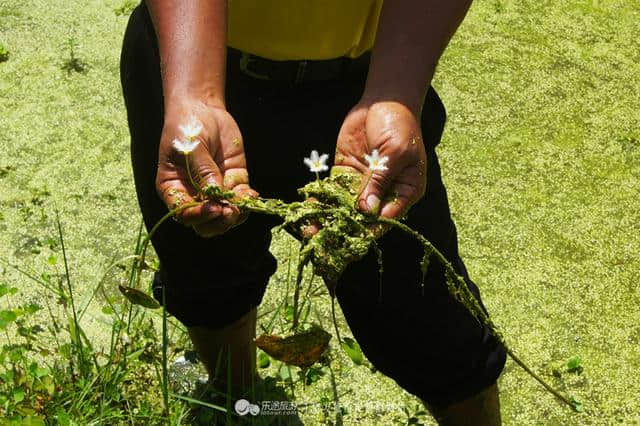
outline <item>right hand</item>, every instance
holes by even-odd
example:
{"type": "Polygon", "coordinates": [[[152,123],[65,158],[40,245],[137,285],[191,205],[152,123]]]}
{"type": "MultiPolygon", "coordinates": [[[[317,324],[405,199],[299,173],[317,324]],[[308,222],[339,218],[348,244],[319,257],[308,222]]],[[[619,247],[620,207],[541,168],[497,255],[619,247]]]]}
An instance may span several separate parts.
{"type": "MultiPolygon", "coordinates": [[[[167,108],[159,149],[159,160],[156,181],[157,192],[169,209],[193,201],[198,191],[193,186],[187,174],[185,160],[188,159],[193,180],[199,186],[215,185],[227,190],[233,190],[240,197],[257,197],[257,192],[250,188],[241,133],[235,121],[222,105],[214,106],[198,101],[187,101],[167,108]],[[203,127],[197,139],[200,142],[193,152],[186,156],[175,148],[173,144],[174,139],[184,140],[185,138],[179,126],[188,124],[192,120],[197,120],[203,127]]],[[[207,201],[200,205],[182,210],[175,218],[180,222],[193,228],[201,237],[210,237],[221,234],[244,221],[246,217],[234,205],[207,201]]]]}

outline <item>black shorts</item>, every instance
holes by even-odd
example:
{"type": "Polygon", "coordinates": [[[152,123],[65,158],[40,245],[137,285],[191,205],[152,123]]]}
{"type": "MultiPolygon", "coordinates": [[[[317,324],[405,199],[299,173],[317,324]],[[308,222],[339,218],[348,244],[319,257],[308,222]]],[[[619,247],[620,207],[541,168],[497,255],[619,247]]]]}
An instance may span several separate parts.
{"type": "MultiPolygon", "coordinates": [[[[505,349],[448,294],[441,266],[433,261],[428,270],[423,295],[420,287],[422,247],[412,238],[392,229],[379,242],[383,254],[384,274],[380,301],[376,259],[372,254],[349,266],[337,286],[337,298],[354,336],[371,362],[405,389],[431,404],[444,405],[467,398],[496,381],[505,363],[505,349]]],[[[236,52],[230,51],[227,67],[226,106],[242,130],[251,184],[262,196],[293,200],[299,199],[296,190],[313,178],[301,160],[313,149],[333,154],[339,129],[346,114],[361,96],[366,78],[367,66],[349,67],[335,78],[294,84],[257,79],[241,73],[236,52]]],[[[154,293],[165,286],[167,310],[187,326],[221,327],[234,321],[260,304],[269,279],[276,269],[276,261],[269,251],[271,229],[277,222],[263,215],[252,214],[245,223],[220,236],[208,239],[201,238],[191,229],[172,221],[165,222],[151,241],[162,264],[154,283],[154,293]]],[[[121,60],[121,77],[131,136],[131,151],[137,195],[147,230],[168,211],[155,190],[158,148],[163,122],[162,88],[155,35],[146,7],[140,6],[132,14],[126,32],[121,60]]],[[[426,98],[421,123],[428,160],[428,182],[426,195],[409,211],[408,224],[429,239],[452,263],[465,278],[471,291],[480,299],[478,288],[470,281],[458,251],[456,230],[451,218],[435,149],[440,140],[446,117],[444,107],[434,90],[430,89],[426,98]]]]}

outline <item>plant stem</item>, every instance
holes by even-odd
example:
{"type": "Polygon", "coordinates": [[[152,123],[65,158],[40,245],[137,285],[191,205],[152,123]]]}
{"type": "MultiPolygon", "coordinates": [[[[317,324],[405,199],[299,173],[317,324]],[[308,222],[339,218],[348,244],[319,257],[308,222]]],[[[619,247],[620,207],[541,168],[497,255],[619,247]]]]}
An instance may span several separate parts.
{"type": "Polygon", "coordinates": [[[144,264],[145,257],[148,244],[150,240],[162,223],[184,210],[188,208],[194,207],[203,203],[204,202],[191,202],[182,205],[171,210],[167,213],[161,218],[156,223],[151,229],[145,238],[141,245],[139,259],[139,264],[136,279],[135,288],[138,288],[139,283],[140,279],[140,273],[144,264]]]}
{"type": "Polygon", "coordinates": [[[339,347],[342,343],[342,339],[341,339],[337,323],[335,312],[335,296],[331,296],[331,309],[332,317],[334,328],[336,332],[336,338],[337,336],[339,347]]]}
{"type": "Polygon", "coordinates": [[[368,185],[371,179],[373,174],[373,170],[370,170],[366,180],[364,184],[358,193],[354,200],[354,210],[358,211],[358,202],[360,198],[360,197],[368,185]]]}
{"type": "MultiPolygon", "coordinates": [[[[516,356],[506,343],[503,337],[495,325],[484,311],[468,288],[463,278],[459,276],[450,263],[441,252],[437,249],[425,238],[419,233],[408,226],[396,220],[382,217],[378,217],[379,221],[399,228],[405,232],[414,236],[429,250],[432,255],[435,255],[446,270],[450,277],[458,281],[458,288],[466,295],[465,300],[474,306],[469,306],[465,303],[459,300],[470,312],[477,320],[485,324],[490,330],[494,336],[504,347],[509,356],[532,377],[542,385],[542,386],[556,397],[576,411],[576,406],[570,400],[554,389],[535,373],[521,360],[516,356]]],[[[452,294],[455,299],[456,297],[452,294]]]]}
{"type": "Polygon", "coordinates": [[[169,416],[168,382],[167,352],[168,343],[167,332],[167,325],[166,302],[166,295],[165,286],[162,286],[162,345],[163,349],[162,354],[162,384],[163,400],[165,408],[165,415],[169,416]]]}
{"type": "MultiPolygon", "coordinates": [[[[292,259],[292,243],[290,240],[289,245],[289,253],[287,265],[286,287],[285,296],[284,301],[285,299],[285,310],[288,305],[288,301],[290,282],[291,269],[292,259]]],[[[298,261],[300,261],[300,253],[298,250],[298,261]]]]}
{"type": "Polygon", "coordinates": [[[189,154],[187,152],[185,155],[185,159],[187,174],[192,185],[197,191],[198,195],[202,194],[202,190],[199,184],[198,184],[194,181],[191,173],[190,168],[189,154]]]}
{"type": "Polygon", "coordinates": [[[68,263],[61,224],[58,211],[56,208],[56,220],[63,256],[63,261],[64,263],[66,280],[71,304],[73,318],[75,339],[78,346],[79,354],[79,366],[81,373],[85,373],[85,363],[83,349],[83,345],[80,334],[80,328],[77,316],[73,292],[70,280],[70,275],[68,267],[68,263]]]}
{"type": "MultiPolygon", "coordinates": [[[[397,228],[417,239],[422,244],[425,254],[421,266],[424,274],[425,265],[431,255],[435,256],[444,269],[447,288],[452,297],[464,306],[479,323],[486,325],[497,340],[504,346],[507,353],[512,359],[547,390],[563,402],[577,411],[577,406],[567,398],[547,384],[542,378],[535,373],[511,351],[507,345],[504,338],[468,287],[464,278],[459,275],[447,258],[422,235],[405,224],[397,220],[378,216],[371,223],[386,224],[397,228]]],[[[300,221],[307,217],[330,217],[334,213],[340,211],[339,208],[325,208],[317,211],[303,212],[291,220],[288,215],[293,206],[279,202],[272,204],[267,204],[277,200],[239,200],[236,205],[247,211],[279,216],[285,219],[285,224],[300,221]],[[256,206],[257,202],[266,204],[256,206]]],[[[303,266],[299,264],[294,297],[294,307],[293,330],[298,327],[298,302],[303,266]]],[[[373,174],[372,170],[368,175],[354,202],[354,210],[358,213],[358,201],[371,179],[373,174]]],[[[339,343],[342,343],[337,324],[335,312],[335,297],[332,297],[331,303],[333,323],[339,343]]],[[[357,220],[347,217],[360,226],[365,226],[357,220]]],[[[379,248],[376,252],[380,258],[379,248]]],[[[424,279],[422,284],[424,290],[424,279]]]]}
{"type": "Polygon", "coordinates": [[[298,270],[294,291],[293,321],[292,330],[295,332],[298,326],[299,315],[298,308],[299,297],[301,284],[305,264],[306,263],[299,259],[298,270]]]}
{"type": "Polygon", "coordinates": [[[305,306],[307,302],[311,303],[310,298],[310,293],[313,285],[313,281],[315,276],[315,272],[312,270],[311,278],[310,279],[308,285],[307,290],[300,306],[300,312],[301,314],[304,310],[305,306]]]}
{"type": "Polygon", "coordinates": [[[557,398],[577,411],[575,404],[559,392],[546,383],[545,381],[534,372],[521,360],[505,345],[505,348],[509,356],[522,368],[532,377],[542,385],[545,389],[551,393],[557,398]]]}
{"type": "MultiPolygon", "coordinates": [[[[141,256],[141,252],[142,234],[144,225],[144,221],[141,221],[139,226],[137,238],[136,237],[135,253],[137,256],[141,256]]],[[[135,259],[132,264],[131,271],[128,282],[129,286],[133,286],[134,284],[138,282],[138,276],[141,271],[136,268],[136,263],[135,259]]],[[[133,304],[130,304],[127,315],[127,328],[126,333],[130,335],[130,327],[132,322],[133,316],[133,304]]],[[[142,268],[145,260],[140,258],[140,268],[142,268]]],[[[119,339],[121,329],[118,333],[118,337],[119,339]]]]}

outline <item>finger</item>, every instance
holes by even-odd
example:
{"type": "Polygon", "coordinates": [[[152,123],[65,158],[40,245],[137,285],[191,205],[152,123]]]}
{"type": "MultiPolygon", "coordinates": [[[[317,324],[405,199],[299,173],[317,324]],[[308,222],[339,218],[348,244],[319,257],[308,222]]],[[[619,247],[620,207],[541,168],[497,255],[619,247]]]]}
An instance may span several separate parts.
{"type": "MultiPolygon", "coordinates": [[[[222,234],[230,229],[243,223],[248,217],[248,213],[241,212],[238,207],[232,204],[220,205],[220,215],[215,220],[201,221],[194,226],[194,230],[201,236],[206,238],[222,234]]],[[[234,191],[240,197],[257,197],[258,193],[248,186],[248,174],[245,168],[234,168],[225,170],[223,177],[223,187],[234,191]]]]}
{"type": "Polygon", "coordinates": [[[220,148],[214,157],[216,161],[220,166],[224,173],[229,170],[242,169],[246,172],[246,161],[244,149],[244,144],[242,135],[235,120],[226,112],[218,111],[219,117],[218,117],[220,148]]]}
{"type": "MultiPolygon", "coordinates": [[[[212,157],[216,154],[211,152],[201,144],[190,155],[184,156],[185,166],[183,170],[186,175],[188,169],[191,174],[191,179],[187,175],[181,180],[189,184],[189,188],[197,194],[199,189],[209,185],[223,187],[223,176],[218,166],[212,157]],[[189,161],[189,169],[186,168],[186,161],[189,161]],[[198,188],[192,188],[192,181],[198,188]]],[[[222,204],[211,201],[205,201],[202,205],[186,209],[177,216],[179,222],[196,227],[204,227],[203,234],[212,235],[219,229],[224,229],[228,227],[228,222],[234,222],[238,219],[232,216],[240,214],[236,211],[230,210],[222,204]],[[222,221],[222,217],[227,218],[222,221]]]]}
{"type": "MultiPolygon", "coordinates": [[[[320,223],[316,219],[312,219],[308,221],[310,222],[301,227],[302,236],[306,239],[310,238],[317,234],[321,228],[320,223]]],[[[314,197],[309,197],[304,201],[311,203],[318,203],[319,201],[314,197]]]]}
{"type": "Polygon", "coordinates": [[[215,220],[217,221],[209,222],[204,224],[194,225],[193,230],[201,237],[205,238],[209,238],[224,234],[226,232],[233,227],[233,224],[220,220],[215,220]]]}
{"type": "Polygon", "coordinates": [[[388,170],[384,172],[373,172],[361,194],[358,204],[359,209],[363,212],[375,215],[379,215],[382,200],[387,189],[394,178],[388,170]]]}
{"type": "MultiPolygon", "coordinates": [[[[247,170],[243,168],[235,169],[226,170],[224,176],[224,181],[225,189],[231,189],[241,198],[258,198],[259,196],[258,192],[251,188],[248,183],[248,174],[247,170]]],[[[249,216],[249,212],[242,212],[237,209],[237,216],[235,219],[235,223],[231,226],[237,226],[245,222],[249,216]]]]}
{"type": "Polygon", "coordinates": [[[391,192],[391,196],[382,201],[380,211],[380,216],[391,218],[398,218],[403,216],[409,209],[413,202],[412,197],[411,197],[399,192],[397,185],[391,192]]]}
{"type": "MultiPolygon", "coordinates": [[[[200,204],[178,211],[174,217],[178,221],[186,225],[191,225],[208,222],[217,218],[222,214],[222,208],[219,204],[208,202],[204,202],[200,204]]],[[[184,186],[180,180],[165,183],[161,193],[161,197],[169,209],[173,210],[187,204],[192,203],[195,201],[184,186]]]]}
{"type": "Polygon", "coordinates": [[[383,200],[381,206],[380,215],[389,218],[398,218],[404,216],[413,204],[417,201],[424,195],[426,188],[426,180],[421,178],[421,174],[419,167],[408,169],[395,181],[383,200]]]}
{"type": "MultiPolygon", "coordinates": [[[[226,204],[221,206],[221,214],[215,220],[204,223],[200,223],[193,228],[201,237],[212,237],[224,233],[230,229],[243,223],[248,217],[248,212],[241,212],[239,208],[232,204],[226,204]]],[[[237,193],[239,197],[258,197],[257,192],[249,187],[247,183],[236,183],[232,189],[237,193]]],[[[247,176],[246,171],[243,173],[238,173],[239,176],[247,176]]],[[[246,179],[241,178],[240,181],[245,181],[246,179]]]]}
{"type": "Polygon", "coordinates": [[[367,112],[366,108],[358,107],[349,112],[338,134],[334,162],[334,167],[347,167],[362,174],[366,174],[367,167],[363,160],[361,154],[369,151],[365,127],[367,112]]]}
{"type": "Polygon", "coordinates": [[[234,168],[225,170],[224,175],[224,188],[228,190],[232,190],[241,197],[249,197],[256,198],[259,194],[249,186],[249,177],[246,168],[234,168]]]}
{"type": "Polygon", "coordinates": [[[222,209],[222,213],[217,219],[203,223],[197,224],[193,226],[195,232],[202,237],[208,238],[222,234],[235,226],[237,226],[241,216],[236,209],[231,206],[224,206],[222,209]]]}
{"type": "Polygon", "coordinates": [[[302,234],[305,239],[308,239],[312,237],[320,231],[321,227],[318,223],[314,221],[315,222],[310,224],[302,226],[302,234]]]}
{"type": "MultiPolygon", "coordinates": [[[[211,156],[216,154],[210,152],[204,148],[200,149],[201,143],[191,155],[186,156],[185,160],[189,162],[189,168],[194,182],[201,188],[203,188],[208,185],[223,187],[223,176],[218,166],[211,156]]],[[[190,182],[189,177],[185,175],[185,181],[190,182]]],[[[186,166],[184,171],[186,175],[186,166]]]]}

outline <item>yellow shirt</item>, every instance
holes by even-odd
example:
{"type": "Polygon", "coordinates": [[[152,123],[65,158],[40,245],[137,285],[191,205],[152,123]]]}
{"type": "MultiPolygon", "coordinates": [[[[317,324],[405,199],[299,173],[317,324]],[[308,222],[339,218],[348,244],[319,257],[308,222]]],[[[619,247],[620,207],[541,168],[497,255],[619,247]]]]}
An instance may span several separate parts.
{"type": "Polygon", "coordinates": [[[273,60],[322,59],[329,59],[343,56],[356,57],[373,47],[378,21],[383,0],[228,0],[228,45],[236,49],[273,60]]]}

